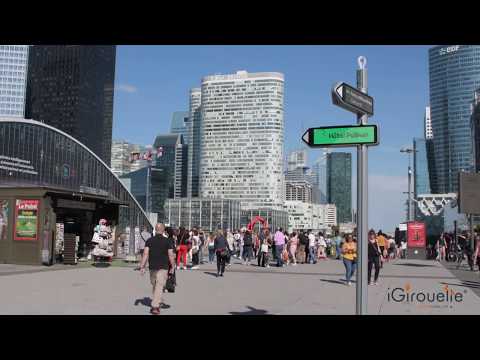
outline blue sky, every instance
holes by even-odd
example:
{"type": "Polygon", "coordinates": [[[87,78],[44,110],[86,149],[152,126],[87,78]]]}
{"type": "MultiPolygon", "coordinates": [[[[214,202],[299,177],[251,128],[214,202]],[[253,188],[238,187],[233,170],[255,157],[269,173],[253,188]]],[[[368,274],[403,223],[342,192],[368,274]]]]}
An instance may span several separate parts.
{"type": "MultiPolygon", "coordinates": [[[[172,113],[188,109],[188,92],[191,87],[199,87],[202,76],[218,73],[232,73],[238,70],[283,72],[285,77],[285,152],[302,147],[301,136],[306,128],[320,126],[354,124],[356,120],[354,115],[333,105],[330,94],[333,83],[343,81],[355,85],[356,79],[357,57],[363,55],[367,57],[368,78],[368,92],[375,100],[375,115],[369,119],[370,123],[378,124],[380,129],[380,146],[370,148],[369,155],[370,197],[369,226],[389,232],[405,217],[404,205],[408,159],[398,151],[403,146],[409,144],[414,136],[422,136],[424,107],[428,104],[428,46],[117,46],[116,83],[113,137],[141,144],[151,144],[157,134],[168,132],[172,113]]],[[[353,184],[356,171],[355,151],[337,149],[334,151],[351,151],[353,155],[353,184]]],[[[309,150],[310,162],[320,155],[319,150],[309,150]]]]}

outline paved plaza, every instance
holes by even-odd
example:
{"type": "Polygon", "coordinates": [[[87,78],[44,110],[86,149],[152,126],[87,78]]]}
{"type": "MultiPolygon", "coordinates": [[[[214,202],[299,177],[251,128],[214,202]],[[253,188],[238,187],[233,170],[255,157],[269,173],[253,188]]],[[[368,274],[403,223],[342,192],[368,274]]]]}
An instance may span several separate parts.
{"type": "MultiPolygon", "coordinates": [[[[245,266],[235,259],[222,278],[217,278],[215,265],[202,265],[199,270],[177,271],[177,289],[175,293],[165,293],[164,302],[170,307],[161,311],[163,315],[272,314],[276,315],[355,314],[355,283],[350,288],[343,284],[344,268],[341,261],[329,259],[313,265],[302,265],[279,268],[260,268],[255,265],[245,266]]],[[[0,300],[0,314],[95,315],[148,315],[151,294],[148,273],[143,276],[131,267],[112,266],[107,268],[81,267],[57,265],[53,268],[21,267],[10,265],[0,265],[0,286],[2,293],[0,300]]],[[[480,314],[480,297],[471,289],[480,286],[480,275],[475,273],[476,281],[472,280],[467,284],[456,277],[440,263],[432,261],[410,260],[396,260],[385,265],[382,271],[379,286],[368,286],[369,314],[480,314]],[[461,294],[461,302],[436,302],[431,303],[414,301],[409,303],[389,300],[389,293],[396,288],[397,294],[406,293],[411,294],[420,292],[434,294],[447,291],[461,294]]]]}

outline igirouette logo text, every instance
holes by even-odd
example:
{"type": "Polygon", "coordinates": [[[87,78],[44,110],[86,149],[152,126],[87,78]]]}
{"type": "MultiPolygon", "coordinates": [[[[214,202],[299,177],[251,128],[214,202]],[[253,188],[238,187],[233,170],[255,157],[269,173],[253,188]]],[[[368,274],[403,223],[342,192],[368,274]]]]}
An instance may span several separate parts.
{"type": "Polygon", "coordinates": [[[389,302],[406,303],[420,305],[443,305],[452,307],[453,304],[460,303],[464,300],[464,293],[460,292],[448,287],[448,285],[444,285],[439,291],[415,291],[411,285],[407,283],[403,288],[399,287],[391,289],[389,287],[387,294],[387,298],[389,302]]]}

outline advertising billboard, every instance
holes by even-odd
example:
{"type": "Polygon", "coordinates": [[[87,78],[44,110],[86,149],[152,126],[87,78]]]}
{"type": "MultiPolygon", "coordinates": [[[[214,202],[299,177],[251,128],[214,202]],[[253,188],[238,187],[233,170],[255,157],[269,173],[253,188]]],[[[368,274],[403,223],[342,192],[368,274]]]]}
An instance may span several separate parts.
{"type": "Polygon", "coordinates": [[[408,222],[407,225],[407,246],[410,248],[426,248],[426,228],[424,222],[408,222]]]}
{"type": "Polygon", "coordinates": [[[459,172],[459,194],[458,198],[459,212],[463,214],[480,214],[480,173],[473,173],[459,172]]]}
{"type": "Polygon", "coordinates": [[[39,200],[23,200],[16,199],[15,216],[15,223],[14,240],[25,241],[34,241],[38,239],[38,218],[39,200]]]}

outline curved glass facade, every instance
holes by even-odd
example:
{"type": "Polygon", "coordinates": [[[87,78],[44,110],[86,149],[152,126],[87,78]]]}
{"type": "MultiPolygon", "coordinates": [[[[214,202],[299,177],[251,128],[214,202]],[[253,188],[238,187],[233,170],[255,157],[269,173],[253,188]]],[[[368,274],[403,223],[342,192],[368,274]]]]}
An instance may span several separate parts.
{"type": "Polygon", "coordinates": [[[466,45],[456,45],[454,46],[439,46],[431,48],[429,52],[430,101],[433,136],[434,156],[433,180],[431,185],[433,193],[443,193],[456,192],[458,188],[458,172],[462,170],[468,171],[472,170],[473,163],[472,148],[472,138],[470,122],[471,111],[470,106],[474,91],[480,87],[480,46],[466,45]]]}
{"type": "Polygon", "coordinates": [[[131,219],[139,225],[151,226],[146,215],[136,200],[123,185],[118,178],[102,160],[85,146],[67,134],[57,129],[37,121],[6,118],[0,118],[0,187],[42,187],[87,196],[91,196],[121,205],[121,219],[131,219]]]}

